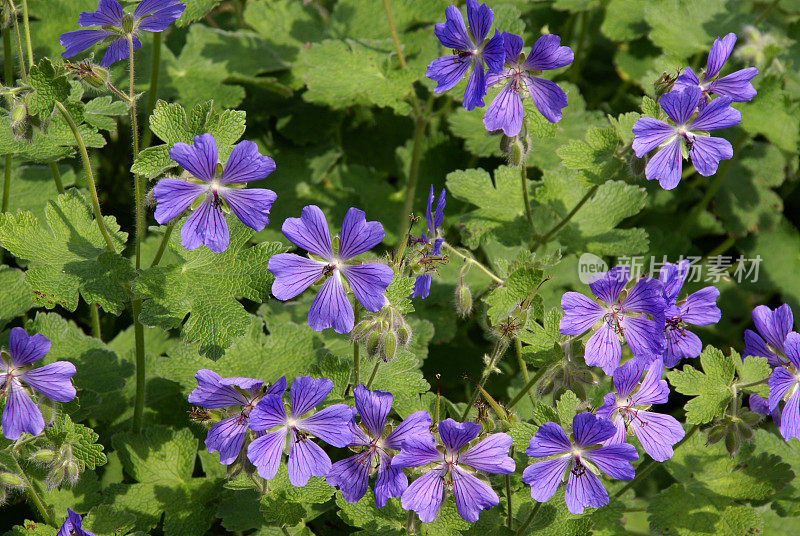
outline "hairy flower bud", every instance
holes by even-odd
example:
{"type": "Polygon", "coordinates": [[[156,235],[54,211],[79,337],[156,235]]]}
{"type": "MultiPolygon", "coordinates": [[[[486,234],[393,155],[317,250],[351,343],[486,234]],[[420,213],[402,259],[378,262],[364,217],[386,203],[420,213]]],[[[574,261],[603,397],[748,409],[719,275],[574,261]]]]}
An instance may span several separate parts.
{"type": "Polygon", "coordinates": [[[391,359],[395,356],[397,347],[397,337],[394,332],[390,331],[385,334],[383,341],[382,348],[382,356],[385,362],[391,359]]]}
{"type": "Polygon", "coordinates": [[[49,449],[40,449],[32,454],[30,458],[32,461],[43,464],[48,464],[52,462],[56,458],[56,454],[53,450],[49,449]]]}
{"type": "Polygon", "coordinates": [[[370,357],[374,357],[378,352],[380,348],[381,336],[380,332],[374,330],[368,337],[365,345],[367,353],[370,357]]]}
{"type": "Polygon", "coordinates": [[[24,485],[22,478],[15,474],[6,472],[7,473],[0,473],[0,484],[7,487],[23,487],[24,485]]]}
{"type": "Polygon", "coordinates": [[[469,316],[472,310],[473,303],[471,291],[466,285],[462,284],[457,287],[455,296],[456,312],[463,318],[469,316]]]}
{"type": "Polygon", "coordinates": [[[80,474],[79,467],[75,461],[70,461],[65,464],[64,472],[66,480],[71,484],[75,484],[79,478],[80,474]]]}
{"type": "Polygon", "coordinates": [[[654,88],[656,97],[659,97],[665,93],[669,92],[675,82],[676,77],[671,75],[665,71],[661,75],[654,83],[654,88]]]}
{"type": "Polygon", "coordinates": [[[406,321],[404,324],[398,327],[397,332],[397,342],[402,346],[407,346],[410,342],[411,338],[413,334],[412,330],[410,326],[406,321]]]}

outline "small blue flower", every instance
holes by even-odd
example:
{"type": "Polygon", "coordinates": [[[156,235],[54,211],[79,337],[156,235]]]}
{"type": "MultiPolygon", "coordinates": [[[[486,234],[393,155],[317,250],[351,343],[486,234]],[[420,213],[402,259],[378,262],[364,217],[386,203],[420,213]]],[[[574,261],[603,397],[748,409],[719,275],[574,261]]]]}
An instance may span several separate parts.
{"type": "Polygon", "coordinates": [[[351,207],[347,212],[342,225],[338,251],[334,253],[326,218],[321,209],[314,204],[303,208],[300,218],[287,218],[282,227],[283,234],[292,242],[317,258],[303,257],[295,254],[285,253],[274,255],[269,259],[267,268],[275,277],[271,292],[277,299],[285,301],[296,296],[321,278],[325,280],[312,304],[308,316],[308,325],[317,332],[332,326],[337,333],[350,333],[354,324],[354,312],[345,292],[342,277],[346,280],[358,301],[369,311],[376,312],[382,309],[386,300],[384,293],[395,273],[391,267],[380,263],[353,263],[349,261],[380,243],[384,236],[383,226],[378,222],[367,222],[364,211],[351,207]]]}
{"type": "Polygon", "coordinates": [[[734,102],[744,102],[752,100],[757,94],[750,81],[758,74],[757,68],[753,67],[742,69],[720,78],[718,77],[719,73],[730,55],[738,37],[733,33],[729,33],[723,38],[715,39],[708,56],[706,69],[700,78],[690,67],[686,68],[676,80],[672,90],[678,90],[688,87],[697,87],[702,91],[701,109],[711,98],[711,94],[729,98],[734,102]]]}
{"type": "Polygon", "coordinates": [[[197,200],[203,198],[202,202],[191,214],[181,229],[181,244],[190,251],[204,245],[217,254],[226,250],[229,243],[229,233],[223,210],[229,208],[242,223],[256,231],[261,231],[269,221],[269,212],[277,196],[272,190],[255,188],[243,189],[245,183],[265,178],[277,168],[272,158],[260,155],[256,144],[251,141],[242,141],[234,147],[224,167],[218,166],[217,144],[214,137],[208,133],[194,137],[194,144],[176,143],[170,150],[170,157],[192,175],[192,180],[188,181],[171,178],[160,179],[154,190],[157,205],[154,216],[160,224],[165,224],[178,216],[197,200]]]}
{"type": "Polygon", "coordinates": [[[486,80],[484,70],[484,63],[491,73],[501,72],[505,55],[502,35],[496,31],[492,39],[486,38],[493,21],[493,12],[486,4],[480,4],[475,0],[467,0],[466,7],[469,29],[465,26],[463,16],[457,7],[451,5],[445,9],[446,22],[435,24],[434,32],[442,45],[453,50],[454,54],[438,58],[427,66],[426,76],[436,82],[435,93],[441,93],[454,87],[466,74],[470,67],[473,67],[463,98],[464,109],[471,110],[478,106],[484,106],[483,98],[486,93],[486,80]]]}
{"type": "Polygon", "coordinates": [[[85,28],[100,27],[96,29],[78,30],[65,33],[60,36],[60,43],[66,50],[61,54],[65,58],[71,58],[103,40],[110,43],[101,63],[101,67],[107,67],[115,62],[129,58],[128,36],[132,35],[134,51],[141,47],[141,43],[136,36],[143,31],[154,33],[162,32],[183,13],[186,5],[175,0],[142,0],[132,13],[125,14],[119,2],[115,0],[100,0],[97,11],[93,12],[82,12],[79,16],[79,25],[85,28]]]}
{"type": "Polygon", "coordinates": [[[677,91],[671,91],[660,98],[661,107],[674,124],[669,124],[653,118],[645,117],[639,119],[633,126],[634,139],[632,147],[637,157],[641,158],[654,149],[659,149],[646,165],[645,172],[647,180],[658,180],[663,189],[670,190],[676,187],[681,179],[684,154],[688,154],[696,170],[700,175],[709,176],[715,174],[720,161],[732,158],[733,152],[731,144],[723,138],[706,135],[708,131],[732,127],[740,123],[741,113],[730,106],[732,100],[726,97],[716,98],[694,115],[701,100],[701,91],[699,87],[689,86],[677,91]]]}
{"type": "Polygon", "coordinates": [[[752,310],[752,318],[758,333],[748,329],[744,332],[745,350],[744,356],[752,356],[765,357],[772,368],[788,363],[785,348],[785,341],[793,326],[793,312],[787,303],[773,310],[761,304],[752,310]]]}
{"type": "Polygon", "coordinates": [[[425,270],[423,274],[416,277],[412,298],[417,297],[426,298],[429,294],[432,278],[431,272],[435,271],[436,262],[441,258],[441,246],[444,241],[444,239],[438,237],[438,229],[443,221],[443,213],[445,206],[445,189],[441,190],[434,215],[432,212],[433,203],[435,198],[434,195],[433,185],[431,185],[429,194],[426,214],[427,234],[423,231],[419,239],[413,239],[415,242],[425,244],[425,250],[422,258],[419,262],[425,270]]]}

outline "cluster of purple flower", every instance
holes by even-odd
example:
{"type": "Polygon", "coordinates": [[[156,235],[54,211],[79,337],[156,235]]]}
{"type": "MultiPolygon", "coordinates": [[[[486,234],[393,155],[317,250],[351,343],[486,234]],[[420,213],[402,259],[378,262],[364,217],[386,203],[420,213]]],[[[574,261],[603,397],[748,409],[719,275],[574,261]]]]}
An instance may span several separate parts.
{"type": "Polygon", "coordinates": [[[746,329],[744,337],[746,347],[744,356],[765,357],[773,371],[768,381],[769,395],[766,401],[757,395],[751,395],[749,401],[751,410],[764,415],[771,415],[785,440],[789,440],[793,437],[800,439],[800,334],[793,330],[793,314],[788,304],[784,304],[774,310],[762,305],[755,308],[751,314],[758,333],[746,329]]]}
{"type": "Polygon", "coordinates": [[[556,123],[562,118],[562,109],[568,104],[565,92],[554,83],[540,76],[543,71],[557,69],[571,64],[574,56],[570,47],[560,46],[560,38],[555,35],[544,35],[536,41],[527,57],[522,53],[523,43],[521,37],[511,33],[498,31],[490,38],[488,34],[493,22],[493,11],[486,5],[473,0],[466,0],[467,26],[458,8],[452,5],[446,8],[446,22],[435,25],[434,32],[442,45],[453,50],[454,54],[435,59],[428,65],[426,76],[437,83],[435,92],[440,93],[454,88],[472,67],[462,102],[467,111],[483,105],[488,87],[503,83],[503,87],[486,110],[483,123],[489,131],[502,130],[507,137],[517,136],[522,129],[524,117],[522,92],[527,91],[537,109],[549,122],[556,123]]]}
{"type": "Polygon", "coordinates": [[[699,78],[689,66],[677,77],[670,92],[660,97],[660,105],[673,124],[643,116],[633,126],[634,139],[632,147],[637,157],[642,158],[658,147],[658,150],[646,164],[645,173],[647,180],[658,180],[661,187],[667,190],[675,188],[681,179],[683,159],[688,156],[699,174],[709,176],[715,174],[720,161],[732,158],[733,152],[731,144],[723,138],[709,136],[708,131],[736,126],[741,120],[741,113],[730,106],[732,102],[743,102],[751,100],[757,94],[750,81],[759,72],[753,67],[743,69],[721,78],[717,77],[732,52],[737,35],[730,33],[721,39],[716,39],[710,51],[705,72],[699,78]],[[719,97],[712,100],[712,94],[719,97]]]}

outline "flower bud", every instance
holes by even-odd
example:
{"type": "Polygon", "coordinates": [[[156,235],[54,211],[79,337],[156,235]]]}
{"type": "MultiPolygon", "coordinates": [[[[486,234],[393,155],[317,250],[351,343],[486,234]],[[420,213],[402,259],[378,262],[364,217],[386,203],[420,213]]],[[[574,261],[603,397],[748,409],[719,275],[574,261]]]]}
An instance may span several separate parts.
{"type": "Polygon", "coordinates": [[[24,103],[20,102],[13,107],[10,113],[10,119],[12,123],[17,123],[21,122],[25,120],[27,116],[27,109],[24,103]]]}
{"type": "Polygon", "coordinates": [[[405,321],[404,324],[398,327],[397,332],[397,342],[402,346],[407,346],[410,342],[413,333],[410,325],[405,321]]]}
{"type": "Polygon", "coordinates": [[[373,328],[374,322],[372,319],[365,319],[357,324],[353,329],[350,334],[351,340],[358,341],[367,338],[372,328],[373,328]]]}
{"type": "Polygon", "coordinates": [[[93,88],[98,89],[105,87],[109,80],[109,74],[108,70],[93,64],[89,64],[87,69],[81,71],[81,79],[88,85],[93,88]]]}
{"type": "Polygon", "coordinates": [[[669,92],[675,82],[676,78],[665,71],[664,71],[658,79],[654,83],[654,89],[656,97],[659,97],[665,93],[669,92]]]}
{"type": "Polygon", "coordinates": [[[735,425],[729,427],[727,433],[725,437],[725,447],[728,452],[732,457],[738,451],[741,445],[741,437],[737,430],[737,428],[735,425]]]}
{"type": "Polygon", "coordinates": [[[465,285],[462,284],[457,287],[455,297],[456,308],[457,312],[462,318],[465,318],[471,314],[473,304],[471,290],[465,285]]]}
{"type": "Polygon", "coordinates": [[[382,350],[382,355],[385,362],[391,359],[395,356],[397,347],[397,337],[394,332],[390,331],[385,334],[383,341],[382,350]]]}
{"type": "Polygon", "coordinates": [[[380,343],[381,335],[379,331],[373,331],[368,337],[365,345],[367,353],[370,357],[374,357],[378,352],[380,348],[380,343]]]}
{"type": "Polygon", "coordinates": [[[63,465],[58,465],[52,470],[48,473],[45,479],[45,483],[48,490],[56,489],[60,486],[63,481],[65,477],[65,469],[63,465]]]}
{"type": "Polygon", "coordinates": [[[133,34],[134,19],[132,14],[128,13],[123,16],[121,25],[123,30],[126,34],[133,34]]]}
{"type": "Polygon", "coordinates": [[[75,461],[70,461],[65,464],[64,472],[66,480],[71,484],[75,484],[79,478],[80,474],[79,467],[75,461]]]}
{"type": "Polygon", "coordinates": [[[21,487],[25,485],[21,477],[12,473],[0,473],[0,482],[3,486],[12,487],[21,487]]]}
{"type": "Polygon", "coordinates": [[[48,449],[41,449],[31,454],[31,460],[38,463],[44,464],[48,464],[53,461],[56,457],[56,453],[52,450],[48,449]]]}

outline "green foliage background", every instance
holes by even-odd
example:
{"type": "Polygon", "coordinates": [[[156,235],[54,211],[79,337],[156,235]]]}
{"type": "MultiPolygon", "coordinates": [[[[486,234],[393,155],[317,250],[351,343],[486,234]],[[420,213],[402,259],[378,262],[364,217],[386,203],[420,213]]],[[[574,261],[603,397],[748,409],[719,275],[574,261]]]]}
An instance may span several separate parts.
{"type": "MultiPolygon", "coordinates": [[[[181,249],[176,232],[161,265],[135,274],[129,261],[107,251],[84,192],[86,183],[70,131],[57,114],[29,143],[13,140],[6,110],[0,111],[0,154],[13,154],[8,214],[0,218],[0,242],[6,250],[0,273],[0,323],[42,333],[54,342],[46,362],[65,359],[76,363],[79,405],[58,423],[50,441],[74,444],[87,468],[76,486],[46,492],[46,500],[60,517],[67,507],[90,513],[88,524],[99,534],[235,534],[290,535],[401,534],[405,515],[396,501],[377,511],[370,496],[352,506],[319,479],[298,490],[280,473],[266,498],[226,477],[215,457],[198,448],[205,430],[189,421],[187,397],[197,368],[212,368],[224,376],[254,376],[267,381],[309,373],[325,375],[343,392],[352,366],[352,347],[345,337],[312,331],[304,324],[310,296],[283,305],[270,297],[266,257],[290,247],[279,231],[282,222],[313,202],[338,226],[348,206],[357,206],[386,227],[385,250],[391,250],[408,227],[404,199],[413,161],[415,128],[421,128],[414,212],[423,215],[429,185],[448,191],[445,225],[448,242],[461,245],[508,283],[499,290],[476,268],[465,276],[477,305],[467,320],[456,319],[453,299],[462,262],[454,255],[435,277],[429,299],[413,301],[411,346],[379,370],[372,388],[391,390],[399,416],[433,407],[436,388],[443,394],[442,415],[458,416],[473,392],[465,376],[479,379],[492,343],[490,328],[547,276],[523,335],[520,360],[532,370],[560,360],[557,329],[559,297],[566,289],[585,289],[578,279],[577,258],[586,251],[612,261],[635,255],[762,257],[758,281],[719,281],[722,321],[697,331],[704,343],[718,347],[668,377],[676,393],[667,410],[690,423],[706,424],[722,416],[734,386],[764,375],[764,362],[746,361],[738,371],[732,367],[754,305],[787,303],[800,312],[800,194],[797,190],[800,120],[800,2],[737,0],[620,0],[492,1],[496,28],[521,34],[528,48],[542,32],[557,33],[575,51],[576,63],[553,74],[570,99],[562,121],[553,127],[529,108],[532,142],[526,165],[534,232],[526,219],[518,169],[507,165],[496,138],[482,128],[482,110],[467,112],[459,105],[464,83],[437,97],[424,67],[442,52],[431,28],[442,19],[448,0],[390,0],[407,66],[401,67],[380,0],[185,0],[188,9],[165,38],[159,73],[158,105],[149,121],[150,141],[133,170],[153,179],[169,168],[168,146],[211,131],[226,149],[244,137],[277,162],[277,170],[261,184],[278,193],[268,228],[259,233],[232,224],[230,249],[222,255],[181,249]],[[709,179],[690,172],[672,192],[631,174],[628,159],[632,124],[647,108],[656,78],[689,65],[701,69],[714,37],[733,31],[740,36],[730,66],[758,66],[755,100],[738,105],[743,123],[723,133],[734,145],[734,158],[709,179]],[[145,434],[129,433],[134,394],[134,341],[127,291],[143,296],[148,370],[145,434]],[[90,335],[90,303],[101,307],[102,340],[90,335]],[[49,164],[56,163],[69,193],[57,198],[49,164]],[[591,196],[557,232],[548,233],[591,192],[591,196]]],[[[800,468],[800,443],[782,441],[770,423],[731,458],[721,443],[708,447],[700,432],[643,484],[589,515],[572,517],[555,498],[541,508],[530,534],[794,534],[800,531],[800,488],[792,477],[800,468]]],[[[47,119],[56,100],[67,102],[90,148],[104,214],[117,250],[132,256],[133,212],[129,129],[123,106],[56,75],[49,61],[31,70],[32,112],[47,119]]],[[[35,56],[60,62],[59,34],[76,28],[78,12],[96,10],[96,0],[28,0],[35,56]]],[[[522,453],[537,424],[554,419],[568,422],[578,403],[564,396],[555,405],[550,397],[525,398],[516,406],[521,422],[508,432],[515,438],[518,469],[528,462],[522,453]]],[[[449,501],[438,520],[420,530],[427,535],[505,534],[503,480],[495,480],[501,503],[472,525],[460,519],[449,501]]],[[[486,388],[501,403],[512,399],[525,380],[512,350],[486,388]]],[[[3,508],[0,529],[15,535],[54,535],[54,528],[20,526],[35,515],[19,501],[3,508]]],[[[137,55],[137,88],[148,101],[153,49],[149,35],[137,55]]],[[[514,519],[525,520],[533,506],[527,486],[512,476],[514,519]]],[[[143,249],[144,267],[153,258],[165,228],[153,227],[143,249]]],[[[586,393],[593,405],[609,388],[605,379],[586,393]]],[[[121,63],[110,71],[122,88],[127,74],[121,63]]]]}

